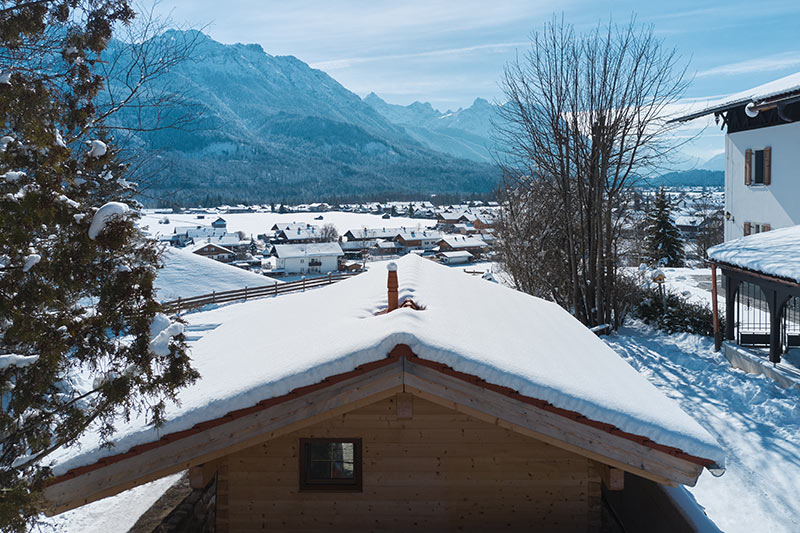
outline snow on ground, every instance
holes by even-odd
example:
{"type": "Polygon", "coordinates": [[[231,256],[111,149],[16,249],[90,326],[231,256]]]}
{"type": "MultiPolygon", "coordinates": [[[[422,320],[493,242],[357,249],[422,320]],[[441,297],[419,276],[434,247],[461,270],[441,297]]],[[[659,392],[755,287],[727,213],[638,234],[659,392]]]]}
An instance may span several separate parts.
{"type": "Polygon", "coordinates": [[[90,431],[82,441],[82,450],[62,449],[54,454],[56,475],[169,433],[187,429],[195,424],[314,383],[384,357],[396,344],[407,344],[418,355],[543,400],[664,444],[722,463],[723,451],[706,431],[660,393],[594,335],[559,306],[453,270],[410,254],[398,260],[401,299],[410,297],[425,310],[402,309],[376,316],[386,305],[386,270],[377,268],[322,289],[226,306],[204,312],[187,314],[187,336],[195,366],[203,378],[179,392],[180,405],[167,405],[164,426],[155,430],[139,418],[119,422],[115,448],[101,448],[90,431]]]}
{"type": "Polygon", "coordinates": [[[51,517],[42,517],[42,524],[33,530],[42,532],[89,533],[122,533],[128,531],[137,521],[180,477],[183,473],[177,473],[128,490],[114,496],[97,501],[67,512],[51,517]]]}
{"type": "Polygon", "coordinates": [[[682,334],[665,335],[637,322],[606,338],[610,346],[668,396],[678,401],[682,408],[710,432],[727,452],[726,474],[716,479],[707,472],[702,474],[696,487],[688,489],[718,527],[727,532],[800,532],[800,391],[783,389],[777,383],[762,375],[747,374],[730,366],[722,354],[713,351],[713,338],[682,334]]]}
{"type": "MultiPolygon", "coordinates": [[[[711,268],[696,269],[690,268],[673,268],[665,267],[660,269],[665,275],[666,279],[665,283],[666,289],[681,295],[689,301],[698,304],[704,304],[710,307],[711,303],[711,268]]],[[[725,296],[721,292],[720,297],[725,296]]]]}
{"type": "Polygon", "coordinates": [[[270,228],[275,224],[297,222],[321,226],[333,223],[340,235],[351,229],[370,228],[424,228],[436,225],[435,220],[419,219],[404,217],[393,217],[385,220],[379,215],[345,212],[299,213],[287,213],[283,214],[267,212],[258,213],[214,214],[205,214],[203,219],[198,219],[196,214],[156,214],[145,211],[139,223],[142,226],[149,226],[149,231],[153,236],[173,234],[175,226],[200,225],[208,226],[220,215],[227,223],[227,230],[231,232],[242,231],[248,237],[266,233],[271,234],[270,228]],[[158,223],[165,218],[169,219],[169,224],[158,223]],[[315,219],[320,216],[324,217],[320,220],[315,219]]]}
{"type": "Polygon", "coordinates": [[[208,294],[214,291],[224,291],[269,285],[281,282],[265,276],[251,272],[204,257],[184,249],[167,248],[163,256],[164,268],[159,270],[154,284],[158,300],[165,301],[208,294]]]}

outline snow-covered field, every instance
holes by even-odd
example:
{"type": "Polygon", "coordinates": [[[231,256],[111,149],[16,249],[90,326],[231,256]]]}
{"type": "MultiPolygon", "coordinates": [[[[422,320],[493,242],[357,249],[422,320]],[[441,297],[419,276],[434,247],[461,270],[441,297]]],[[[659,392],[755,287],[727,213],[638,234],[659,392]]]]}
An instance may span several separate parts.
{"type": "Polygon", "coordinates": [[[228,232],[242,231],[248,237],[271,232],[270,228],[275,224],[296,222],[322,226],[326,224],[333,224],[339,233],[343,234],[349,229],[374,228],[424,228],[435,225],[434,220],[399,217],[384,219],[379,215],[346,212],[300,213],[274,213],[266,212],[216,215],[212,213],[203,215],[203,219],[198,219],[196,214],[156,214],[151,211],[145,211],[140,222],[141,226],[149,226],[149,231],[153,236],[172,234],[176,226],[199,225],[209,226],[219,215],[226,220],[228,232]],[[158,223],[165,217],[169,220],[169,224],[158,223]],[[315,219],[320,216],[324,217],[320,220],[315,219]]]}
{"type": "Polygon", "coordinates": [[[156,289],[157,298],[161,301],[172,300],[223,291],[263,286],[282,282],[201,256],[184,249],[168,248],[163,256],[164,268],[159,270],[154,284],[156,289]]]}
{"type": "Polygon", "coordinates": [[[713,340],[708,337],[684,334],[664,335],[642,324],[634,323],[605,339],[610,346],[669,397],[673,398],[714,436],[727,452],[726,474],[716,479],[707,472],[702,474],[696,487],[688,489],[716,525],[725,532],[800,532],[800,391],[783,389],[770,379],[762,375],[747,374],[730,366],[722,354],[713,351],[713,340]]]}

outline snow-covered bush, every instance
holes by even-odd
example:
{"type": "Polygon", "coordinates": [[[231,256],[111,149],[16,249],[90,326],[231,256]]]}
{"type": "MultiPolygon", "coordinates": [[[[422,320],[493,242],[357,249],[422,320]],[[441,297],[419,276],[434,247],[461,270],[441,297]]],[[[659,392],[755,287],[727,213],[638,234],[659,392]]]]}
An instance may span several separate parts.
{"type": "MultiPolygon", "coordinates": [[[[669,291],[662,292],[657,288],[639,288],[635,295],[638,300],[631,308],[631,315],[657,328],[669,333],[682,332],[705,335],[713,335],[713,315],[711,310],[708,306],[691,302],[679,294],[669,291]]],[[[721,323],[720,328],[725,327],[721,323]]]]}

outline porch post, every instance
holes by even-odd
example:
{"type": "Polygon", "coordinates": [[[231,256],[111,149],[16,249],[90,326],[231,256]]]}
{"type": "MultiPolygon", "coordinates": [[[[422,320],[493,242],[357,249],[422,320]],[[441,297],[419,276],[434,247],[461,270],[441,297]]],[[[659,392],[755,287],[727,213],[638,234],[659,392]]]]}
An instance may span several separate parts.
{"type": "Polygon", "coordinates": [[[725,335],[725,340],[734,340],[735,305],[735,293],[737,284],[729,274],[725,274],[725,281],[726,312],[725,335]]]}
{"type": "Polygon", "coordinates": [[[713,326],[715,346],[715,351],[720,351],[722,341],[719,323],[718,296],[716,269],[716,264],[712,262],[711,267],[712,295],[713,326]]]}
{"type": "Polygon", "coordinates": [[[776,363],[780,362],[782,348],[780,334],[781,307],[778,297],[778,291],[774,289],[767,289],[769,295],[768,302],[770,313],[770,341],[769,356],[770,362],[776,363]]]}

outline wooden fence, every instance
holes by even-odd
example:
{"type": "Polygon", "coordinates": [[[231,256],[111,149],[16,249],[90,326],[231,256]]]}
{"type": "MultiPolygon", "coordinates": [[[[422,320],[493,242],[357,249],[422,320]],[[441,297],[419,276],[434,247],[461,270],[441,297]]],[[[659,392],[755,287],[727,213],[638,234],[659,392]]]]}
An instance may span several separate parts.
{"type": "Polygon", "coordinates": [[[354,276],[362,272],[355,272],[351,273],[329,273],[328,275],[284,283],[277,283],[269,285],[217,292],[188,298],[169,301],[161,303],[163,310],[168,313],[177,313],[211,304],[227,303],[236,301],[280,295],[328,285],[354,276]]]}

